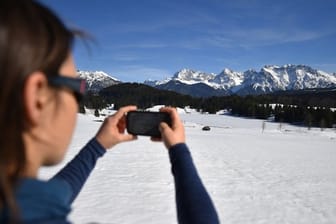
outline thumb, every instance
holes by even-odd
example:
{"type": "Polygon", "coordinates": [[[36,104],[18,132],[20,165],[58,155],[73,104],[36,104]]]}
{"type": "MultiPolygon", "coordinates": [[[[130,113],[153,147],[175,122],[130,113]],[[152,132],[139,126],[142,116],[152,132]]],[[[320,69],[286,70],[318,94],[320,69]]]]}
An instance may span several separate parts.
{"type": "Polygon", "coordinates": [[[159,129],[162,135],[165,135],[169,133],[170,131],[171,133],[171,128],[168,126],[169,125],[164,122],[161,122],[159,126],[159,129]]]}
{"type": "Polygon", "coordinates": [[[124,142],[132,141],[137,139],[137,136],[133,135],[129,135],[125,134],[127,135],[121,135],[116,138],[111,147],[108,148],[110,148],[117,144],[124,142]]]}
{"type": "Polygon", "coordinates": [[[127,141],[132,141],[137,139],[137,136],[128,134],[129,135],[123,135],[122,137],[122,141],[126,142],[127,141]]]}

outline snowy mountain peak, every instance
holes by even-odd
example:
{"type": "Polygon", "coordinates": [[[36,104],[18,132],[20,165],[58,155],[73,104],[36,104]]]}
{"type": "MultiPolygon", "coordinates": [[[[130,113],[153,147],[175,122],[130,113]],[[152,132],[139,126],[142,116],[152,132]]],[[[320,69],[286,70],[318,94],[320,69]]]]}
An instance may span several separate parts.
{"type": "Polygon", "coordinates": [[[77,74],[80,75],[78,76],[87,80],[93,79],[96,80],[102,79],[101,80],[107,79],[111,79],[115,81],[119,81],[120,82],[118,79],[113,77],[106,73],[102,71],[85,71],[77,70],[77,74]]]}
{"type": "MultiPolygon", "coordinates": [[[[280,66],[274,65],[266,65],[261,69],[276,69],[280,68],[280,66]]],[[[284,68],[286,66],[285,64],[284,68]]]]}
{"type": "Polygon", "coordinates": [[[214,78],[215,76],[215,74],[209,74],[204,72],[191,70],[192,69],[183,69],[173,75],[173,79],[178,80],[183,82],[186,81],[186,82],[193,81],[208,81],[214,78]]]}
{"type": "Polygon", "coordinates": [[[229,75],[233,73],[234,73],[234,71],[228,68],[223,68],[225,69],[221,72],[224,74],[228,74],[229,75]]]}
{"type": "Polygon", "coordinates": [[[106,87],[120,83],[121,81],[113,77],[102,71],[84,71],[78,70],[77,73],[79,77],[85,79],[87,83],[87,87],[88,91],[90,91],[97,92],[106,87]]]}
{"type": "Polygon", "coordinates": [[[213,81],[221,85],[223,89],[228,89],[234,86],[240,85],[244,79],[243,73],[239,72],[236,72],[230,69],[226,68],[223,71],[215,77],[213,81]]]}

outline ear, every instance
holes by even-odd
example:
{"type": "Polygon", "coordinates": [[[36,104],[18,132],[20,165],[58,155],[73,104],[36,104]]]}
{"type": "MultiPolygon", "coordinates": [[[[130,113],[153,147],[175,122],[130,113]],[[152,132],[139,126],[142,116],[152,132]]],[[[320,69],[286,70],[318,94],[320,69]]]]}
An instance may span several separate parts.
{"type": "Polygon", "coordinates": [[[34,126],[38,124],[41,119],[42,113],[44,108],[48,101],[48,81],[46,77],[43,73],[39,72],[35,72],[30,74],[27,79],[24,86],[23,97],[23,102],[25,110],[25,114],[26,122],[30,125],[34,126]]]}

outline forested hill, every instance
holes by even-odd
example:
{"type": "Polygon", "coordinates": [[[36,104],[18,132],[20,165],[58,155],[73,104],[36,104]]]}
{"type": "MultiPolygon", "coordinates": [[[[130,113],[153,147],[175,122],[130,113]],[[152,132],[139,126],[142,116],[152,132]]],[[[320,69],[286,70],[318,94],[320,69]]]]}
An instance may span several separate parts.
{"type": "Polygon", "coordinates": [[[277,92],[267,95],[274,103],[278,103],[296,105],[304,106],[327,107],[331,107],[336,108],[336,88],[325,88],[321,89],[306,89],[302,90],[282,91],[277,92]]]}
{"type": "Polygon", "coordinates": [[[126,105],[130,105],[131,104],[136,105],[140,108],[146,108],[150,107],[154,105],[161,105],[180,106],[180,107],[194,104],[195,99],[190,96],[177,93],[172,91],[162,90],[142,84],[136,83],[121,83],[123,84],[114,85],[101,90],[99,94],[109,103],[113,103],[116,108],[126,105]]]}

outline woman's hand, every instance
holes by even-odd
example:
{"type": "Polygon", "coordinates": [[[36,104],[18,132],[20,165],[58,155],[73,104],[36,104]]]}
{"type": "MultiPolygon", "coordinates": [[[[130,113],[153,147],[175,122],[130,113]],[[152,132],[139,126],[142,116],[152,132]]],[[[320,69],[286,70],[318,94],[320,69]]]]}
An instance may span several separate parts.
{"type": "Polygon", "coordinates": [[[106,149],[112,148],[114,146],[119,143],[129,141],[135,140],[137,137],[133,135],[127,134],[125,133],[126,127],[126,118],[125,116],[127,112],[136,110],[138,108],[135,106],[127,106],[120,108],[114,115],[107,117],[96,135],[96,138],[99,143],[106,149]]]}
{"type": "Polygon", "coordinates": [[[159,127],[161,134],[161,139],[156,139],[152,138],[153,142],[154,141],[162,140],[164,143],[167,149],[168,149],[177,144],[181,143],[185,143],[185,134],[184,127],[181,121],[177,112],[176,108],[168,107],[164,107],[160,109],[160,112],[166,112],[170,114],[172,125],[171,127],[166,124],[167,123],[162,122],[159,127]]]}

